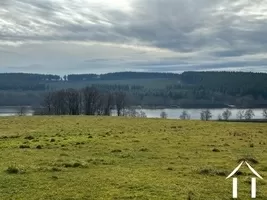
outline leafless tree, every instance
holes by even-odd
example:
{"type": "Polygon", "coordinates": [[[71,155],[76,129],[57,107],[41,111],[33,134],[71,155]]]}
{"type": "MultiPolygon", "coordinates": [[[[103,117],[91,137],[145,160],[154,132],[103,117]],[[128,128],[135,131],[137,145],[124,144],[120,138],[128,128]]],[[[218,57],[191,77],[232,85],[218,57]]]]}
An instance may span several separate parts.
{"type": "Polygon", "coordinates": [[[104,110],[103,115],[108,116],[112,115],[111,114],[111,112],[113,101],[113,97],[112,93],[108,93],[103,96],[104,100],[103,102],[104,106],[103,104],[104,110]]]}
{"type": "Polygon", "coordinates": [[[243,110],[239,110],[237,113],[237,119],[241,120],[242,119],[245,117],[245,111],[243,110]]]}
{"type": "Polygon", "coordinates": [[[245,116],[246,121],[247,120],[251,120],[255,115],[252,109],[248,109],[247,111],[246,109],[245,116]]]}
{"type": "Polygon", "coordinates": [[[135,117],[139,117],[140,114],[134,109],[130,108],[128,109],[124,109],[123,112],[123,116],[135,118],[135,117]]]}
{"type": "Polygon", "coordinates": [[[116,93],[115,94],[115,101],[117,113],[118,116],[122,116],[123,112],[122,114],[123,109],[125,109],[126,105],[126,94],[123,92],[118,92],[116,93]]]}
{"type": "Polygon", "coordinates": [[[160,118],[165,119],[168,117],[167,113],[164,111],[163,110],[160,114],[160,118]]]}
{"type": "Polygon", "coordinates": [[[201,116],[201,120],[206,121],[210,120],[212,117],[212,115],[209,109],[205,109],[207,110],[203,110],[200,114],[201,116]]]}
{"type": "Polygon", "coordinates": [[[190,116],[186,110],[184,110],[180,116],[180,119],[185,120],[189,120],[190,118],[190,116]]]}
{"type": "Polygon", "coordinates": [[[267,109],[264,109],[262,114],[265,120],[266,118],[267,120],[267,109]]]}
{"type": "Polygon", "coordinates": [[[53,93],[51,92],[49,92],[45,94],[44,97],[43,105],[44,107],[43,111],[44,113],[49,115],[53,114],[53,93]]]}
{"type": "Polygon", "coordinates": [[[21,116],[27,115],[26,114],[27,111],[25,106],[20,106],[18,111],[18,115],[21,116]]]}
{"type": "Polygon", "coordinates": [[[140,117],[143,118],[147,118],[147,116],[145,112],[144,111],[140,111],[140,117]]]}
{"type": "Polygon", "coordinates": [[[62,90],[58,91],[54,93],[53,92],[53,96],[52,100],[53,99],[52,103],[54,110],[54,114],[57,115],[65,115],[69,112],[66,111],[68,110],[66,100],[66,94],[65,90],[62,90]]]}
{"type": "Polygon", "coordinates": [[[86,87],[83,91],[84,110],[86,116],[87,115],[95,115],[97,112],[97,106],[99,102],[98,102],[100,99],[100,95],[97,89],[93,87],[86,87]]]}
{"type": "Polygon", "coordinates": [[[73,89],[69,89],[67,90],[66,91],[66,96],[65,94],[66,99],[66,103],[68,108],[68,114],[71,115],[78,115],[80,114],[79,103],[79,92],[77,90],[73,89]]]}
{"type": "Polygon", "coordinates": [[[232,114],[232,112],[228,109],[227,109],[222,113],[222,117],[224,121],[225,120],[228,121],[232,114]]]}

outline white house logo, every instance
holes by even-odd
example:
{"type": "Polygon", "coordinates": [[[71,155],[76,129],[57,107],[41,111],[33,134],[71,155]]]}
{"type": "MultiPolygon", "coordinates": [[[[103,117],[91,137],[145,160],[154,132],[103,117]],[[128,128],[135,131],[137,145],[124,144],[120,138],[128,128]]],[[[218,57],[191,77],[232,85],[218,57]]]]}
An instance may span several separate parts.
{"type": "Polygon", "coordinates": [[[253,174],[256,176],[251,178],[251,198],[256,198],[256,177],[259,177],[257,178],[264,179],[249,165],[246,161],[242,161],[231,173],[226,179],[229,179],[231,177],[233,177],[233,192],[233,198],[235,198],[236,199],[238,195],[237,192],[238,194],[237,190],[238,191],[237,187],[238,183],[237,183],[238,181],[236,177],[234,177],[232,176],[234,176],[241,166],[245,163],[253,174]]]}

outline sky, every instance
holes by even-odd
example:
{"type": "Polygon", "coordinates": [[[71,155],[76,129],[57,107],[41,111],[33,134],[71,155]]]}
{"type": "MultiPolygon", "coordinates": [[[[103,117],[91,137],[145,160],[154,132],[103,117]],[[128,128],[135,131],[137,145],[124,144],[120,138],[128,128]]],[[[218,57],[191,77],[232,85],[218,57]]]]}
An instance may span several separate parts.
{"type": "Polygon", "coordinates": [[[0,73],[7,72],[48,73],[58,74],[83,73],[104,73],[122,71],[157,72],[170,72],[179,73],[185,71],[242,71],[267,72],[267,0],[149,0],[0,0],[0,73]]]}

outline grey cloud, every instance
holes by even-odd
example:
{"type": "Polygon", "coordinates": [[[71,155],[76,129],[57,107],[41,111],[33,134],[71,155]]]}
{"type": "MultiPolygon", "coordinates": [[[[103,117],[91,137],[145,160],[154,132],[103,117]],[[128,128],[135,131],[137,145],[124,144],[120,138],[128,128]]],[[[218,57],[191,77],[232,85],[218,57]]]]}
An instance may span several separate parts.
{"type": "MultiPolygon", "coordinates": [[[[7,31],[0,33],[2,39],[9,40],[76,40],[80,41],[89,40],[108,42],[125,42],[130,43],[135,40],[145,44],[162,48],[167,48],[176,51],[195,51],[196,49],[207,48],[211,45],[223,45],[226,47],[235,49],[239,45],[237,41],[244,41],[252,43],[252,46],[259,45],[267,41],[265,36],[267,23],[266,20],[256,20],[251,17],[244,16],[242,17],[235,15],[235,12],[240,11],[246,6],[252,5],[240,0],[235,4],[230,1],[206,0],[191,1],[175,0],[138,0],[134,1],[133,5],[134,10],[132,14],[120,11],[97,9],[91,8],[92,12],[87,13],[81,9],[83,1],[79,1],[65,4],[54,1],[13,0],[14,6],[9,5],[9,9],[13,11],[15,18],[14,20],[18,26],[17,30],[11,32],[11,27],[7,27],[7,31]],[[228,6],[226,11],[222,12],[215,10],[218,6],[228,6]],[[106,21],[112,25],[109,26],[99,23],[101,20],[106,21]],[[50,34],[45,33],[45,30],[51,30],[50,34]],[[250,30],[241,30],[246,28],[250,26],[250,30]],[[35,25],[28,25],[32,21],[35,25]],[[65,18],[59,17],[59,15],[65,16],[65,18]],[[87,23],[90,21],[96,24],[87,23]],[[235,24],[236,20],[240,23],[235,24]]],[[[11,18],[9,14],[3,18],[11,18]]]]}
{"type": "MultiPolygon", "coordinates": [[[[102,66],[117,65],[129,67],[133,69],[141,69],[144,65],[146,70],[174,70],[178,66],[179,70],[194,69],[210,69],[236,67],[243,68],[247,66],[256,67],[267,64],[261,57],[257,60],[245,56],[264,54],[267,50],[267,4],[265,0],[248,1],[244,0],[187,0],[133,0],[132,11],[126,11],[122,9],[114,9],[97,6],[85,0],[64,1],[52,0],[2,0],[0,10],[0,47],[2,42],[25,42],[36,41],[45,43],[53,41],[56,43],[62,41],[75,41],[79,42],[96,41],[103,43],[109,43],[137,45],[167,49],[173,52],[182,53],[191,52],[193,57],[166,59],[163,55],[147,62],[136,62],[138,55],[137,51],[127,59],[94,58],[77,61],[78,57],[73,59],[80,69],[86,69],[86,64],[94,63],[102,66]],[[202,64],[210,61],[214,62],[211,64],[202,64]]],[[[8,54],[2,50],[1,54],[8,54]]],[[[76,66],[67,66],[72,69],[76,66]]]]}

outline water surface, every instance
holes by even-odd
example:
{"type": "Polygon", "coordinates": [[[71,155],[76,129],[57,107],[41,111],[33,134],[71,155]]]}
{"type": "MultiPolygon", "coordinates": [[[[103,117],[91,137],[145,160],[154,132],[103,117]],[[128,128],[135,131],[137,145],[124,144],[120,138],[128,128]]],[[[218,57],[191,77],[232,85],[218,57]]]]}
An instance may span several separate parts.
{"type": "MultiPolygon", "coordinates": [[[[172,109],[136,109],[136,111],[141,111],[141,110],[145,112],[148,118],[158,118],[160,117],[160,113],[164,111],[165,112],[167,113],[167,118],[172,119],[178,119],[182,112],[185,110],[190,114],[191,119],[200,119],[200,114],[203,109],[179,109],[176,108],[172,109]]],[[[20,108],[18,107],[0,107],[0,116],[15,116],[19,114],[20,112],[20,108]]],[[[218,119],[218,115],[224,113],[222,112],[226,109],[208,109],[211,111],[212,115],[212,119],[218,119]]],[[[257,109],[252,109],[255,115],[254,118],[257,119],[263,119],[263,114],[262,116],[263,109],[257,109]]],[[[239,110],[245,110],[243,109],[236,109],[234,108],[229,110],[232,112],[230,119],[237,119],[236,115],[239,110]]],[[[30,107],[26,107],[28,108],[25,108],[24,112],[29,116],[33,115],[33,111],[30,107]]],[[[115,110],[114,112],[113,110],[112,115],[116,115],[116,114],[115,110]]]]}

